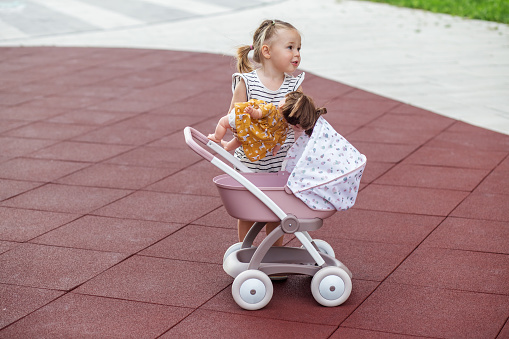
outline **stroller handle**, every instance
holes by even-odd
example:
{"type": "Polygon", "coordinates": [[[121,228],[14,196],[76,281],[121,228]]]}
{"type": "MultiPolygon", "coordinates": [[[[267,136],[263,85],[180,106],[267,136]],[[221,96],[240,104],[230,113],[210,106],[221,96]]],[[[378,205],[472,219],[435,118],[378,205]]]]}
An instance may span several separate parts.
{"type": "Polygon", "coordinates": [[[242,172],[253,172],[247,168],[247,167],[234,157],[222,147],[213,142],[200,132],[194,128],[187,126],[184,130],[185,139],[188,146],[201,156],[237,181],[259,199],[278,216],[281,221],[288,215],[263,192],[254,184],[237,171],[213,155],[198,144],[194,139],[195,138],[199,141],[217,152],[242,172]]]}
{"type": "Polygon", "coordinates": [[[210,141],[207,137],[195,129],[189,126],[184,129],[185,140],[188,146],[199,155],[205,159],[210,162],[214,158],[213,154],[212,154],[202,147],[196,142],[194,138],[200,142],[205,145],[210,141]]]}
{"type": "Polygon", "coordinates": [[[189,147],[199,155],[208,161],[214,163],[219,160],[212,154],[202,146],[206,146],[214,151],[234,166],[241,172],[247,173],[252,172],[251,170],[227,151],[220,145],[208,139],[207,137],[197,130],[189,126],[184,129],[185,140],[189,147]],[[199,145],[195,140],[196,138],[199,142],[204,145],[199,145]]]}

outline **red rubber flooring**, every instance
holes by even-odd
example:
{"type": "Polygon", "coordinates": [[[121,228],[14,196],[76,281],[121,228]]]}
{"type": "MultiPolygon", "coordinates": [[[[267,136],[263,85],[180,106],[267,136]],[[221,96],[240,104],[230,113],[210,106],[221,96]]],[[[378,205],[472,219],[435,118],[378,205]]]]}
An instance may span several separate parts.
{"type": "MultiPolygon", "coordinates": [[[[220,172],[185,146],[182,129],[190,125],[205,133],[212,132],[219,117],[229,109],[233,59],[224,56],[172,51],[82,48],[0,48],[0,338],[460,338],[509,338],[509,136],[485,130],[308,73],[302,88],[328,109],[327,120],[369,158],[357,204],[350,211],[335,213],[311,236],[329,241],[338,256],[353,272],[353,292],[345,304],[334,308],[320,307],[312,297],[309,277],[292,276],[285,282],[274,282],[274,297],[265,309],[250,312],[240,309],[231,297],[231,279],[221,266],[224,250],[237,241],[235,220],[226,213],[211,179],[220,172]]],[[[285,241],[296,245],[296,240],[288,236],[285,241]]]]}

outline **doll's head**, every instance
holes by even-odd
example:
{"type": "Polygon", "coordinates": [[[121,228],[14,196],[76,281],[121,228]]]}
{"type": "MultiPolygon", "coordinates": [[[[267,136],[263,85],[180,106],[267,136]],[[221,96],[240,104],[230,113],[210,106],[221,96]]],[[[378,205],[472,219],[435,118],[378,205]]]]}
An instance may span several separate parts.
{"type": "Polygon", "coordinates": [[[247,73],[253,71],[253,66],[249,60],[248,55],[251,50],[253,51],[253,60],[257,63],[263,64],[265,58],[264,53],[264,45],[270,45],[274,40],[278,38],[278,34],[285,30],[289,31],[294,35],[298,35],[299,50],[300,48],[300,34],[296,28],[289,23],[279,20],[265,20],[260,25],[255,32],[253,36],[253,41],[252,45],[247,45],[239,47],[237,51],[237,70],[242,73],[247,73]]]}
{"type": "Polygon", "coordinates": [[[280,104],[279,109],[287,122],[291,125],[299,127],[309,136],[311,136],[314,127],[319,117],[327,112],[326,108],[322,107],[317,109],[312,98],[298,91],[294,91],[287,94],[284,99],[280,104]]]}

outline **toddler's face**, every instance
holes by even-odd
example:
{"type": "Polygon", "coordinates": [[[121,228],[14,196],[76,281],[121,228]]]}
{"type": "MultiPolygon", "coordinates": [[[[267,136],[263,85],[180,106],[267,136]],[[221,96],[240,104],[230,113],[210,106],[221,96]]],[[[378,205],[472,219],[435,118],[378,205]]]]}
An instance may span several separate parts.
{"type": "Polygon", "coordinates": [[[270,59],[273,64],[278,70],[291,74],[298,68],[301,59],[300,55],[301,39],[299,32],[297,30],[284,28],[277,31],[274,39],[271,39],[270,46],[270,59]]]}

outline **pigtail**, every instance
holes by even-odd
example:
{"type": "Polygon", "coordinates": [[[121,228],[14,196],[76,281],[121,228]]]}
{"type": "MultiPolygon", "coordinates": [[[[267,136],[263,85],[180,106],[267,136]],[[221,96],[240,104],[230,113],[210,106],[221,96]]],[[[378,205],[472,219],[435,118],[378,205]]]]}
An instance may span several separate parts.
{"type": "Polygon", "coordinates": [[[237,71],[241,73],[248,73],[252,71],[253,71],[253,67],[248,57],[248,55],[252,48],[252,46],[245,45],[240,47],[237,50],[237,71]]]}

